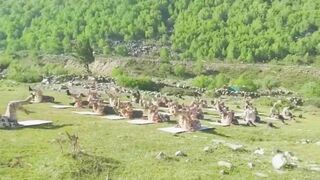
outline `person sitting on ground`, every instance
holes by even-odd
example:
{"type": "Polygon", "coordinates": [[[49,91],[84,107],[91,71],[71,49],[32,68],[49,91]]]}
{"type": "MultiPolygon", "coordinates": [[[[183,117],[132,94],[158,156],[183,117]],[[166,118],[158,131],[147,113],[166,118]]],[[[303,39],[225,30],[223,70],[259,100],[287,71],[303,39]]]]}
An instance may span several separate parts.
{"type": "Polygon", "coordinates": [[[183,108],[185,109],[180,110],[179,113],[180,118],[179,119],[177,127],[179,127],[188,131],[196,131],[200,129],[201,129],[201,124],[199,120],[194,118],[193,117],[189,109],[183,108]]]}
{"type": "Polygon", "coordinates": [[[12,101],[11,101],[8,103],[5,115],[0,115],[0,128],[15,128],[20,126],[18,123],[17,115],[17,111],[19,110],[23,110],[25,113],[29,114],[29,111],[24,108],[23,105],[29,104],[33,99],[34,97],[32,96],[30,96],[24,100],[12,101]]]}
{"type": "Polygon", "coordinates": [[[76,108],[82,108],[89,105],[89,102],[87,101],[82,100],[83,97],[85,97],[82,93],[78,94],[75,94],[71,93],[68,89],[66,92],[68,96],[72,97],[73,101],[73,102],[69,104],[72,105],[76,108]]]}
{"type": "Polygon", "coordinates": [[[174,116],[177,116],[178,115],[179,107],[178,103],[176,102],[170,102],[169,104],[168,102],[168,106],[169,110],[168,108],[169,115],[170,114],[174,116]]]}
{"type": "Polygon", "coordinates": [[[201,107],[200,106],[202,105],[196,104],[192,105],[194,106],[190,106],[190,109],[189,107],[191,113],[196,117],[193,118],[200,119],[204,119],[204,115],[201,107]]]}
{"type": "Polygon", "coordinates": [[[230,111],[228,107],[225,107],[222,113],[220,123],[225,125],[230,126],[232,124],[238,124],[238,122],[236,118],[235,119],[235,114],[233,110],[230,111]]]}
{"type": "Polygon", "coordinates": [[[32,89],[29,85],[29,91],[31,91],[31,95],[33,96],[33,102],[36,103],[45,103],[49,102],[50,103],[54,103],[55,99],[54,97],[50,96],[43,95],[43,94],[42,90],[38,89],[32,89]]]}
{"type": "Polygon", "coordinates": [[[157,123],[168,121],[170,121],[170,116],[168,115],[160,114],[158,110],[158,106],[152,105],[149,107],[148,116],[148,120],[157,123]]]}
{"type": "Polygon", "coordinates": [[[221,116],[224,112],[224,110],[226,107],[224,103],[224,102],[218,100],[215,105],[216,109],[219,113],[221,116]]]}
{"type": "Polygon", "coordinates": [[[103,100],[97,100],[92,103],[92,108],[93,112],[98,113],[96,114],[103,116],[101,115],[116,114],[115,110],[111,107],[106,105],[106,104],[103,103],[103,100]]]}
{"type": "Polygon", "coordinates": [[[256,124],[255,123],[257,119],[257,115],[255,109],[251,107],[249,107],[245,109],[244,114],[244,120],[249,127],[251,125],[256,126],[256,124]]]}
{"type": "Polygon", "coordinates": [[[280,109],[279,111],[281,104],[281,100],[278,101],[274,104],[270,110],[270,112],[269,116],[272,118],[277,118],[280,114],[280,109]]]}
{"type": "Polygon", "coordinates": [[[89,90],[88,97],[87,96],[88,107],[91,108],[92,108],[94,102],[96,102],[99,98],[98,92],[96,91],[89,90]]]}
{"type": "Polygon", "coordinates": [[[291,106],[289,107],[285,107],[282,112],[281,115],[285,120],[292,120],[294,117],[291,111],[292,107],[291,106]]]}

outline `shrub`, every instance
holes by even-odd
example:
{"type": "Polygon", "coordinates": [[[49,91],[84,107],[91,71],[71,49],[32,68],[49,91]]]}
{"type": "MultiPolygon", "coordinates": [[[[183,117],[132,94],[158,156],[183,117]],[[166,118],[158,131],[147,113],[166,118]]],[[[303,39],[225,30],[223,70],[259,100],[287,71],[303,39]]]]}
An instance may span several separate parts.
{"type": "Polygon", "coordinates": [[[320,97],[320,82],[309,82],[305,84],[304,84],[301,89],[301,92],[307,97],[320,97]]]}
{"type": "Polygon", "coordinates": [[[259,87],[259,86],[252,81],[250,77],[245,74],[242,74],[239,78],[234,81],[234,85],[238,86],[240,89],[240,90],[252,92],[256,91],[259,87]]]}
{"type": "Polygon", "coordinates": [[[8,75],[7,77],[12,80],[14,80],[20,82],[30,83],[39,82],[42,80],[42,76],[41,74],[40,67],[34,64],[20,63],[14,62],[16,63],[11,63],[8,69],[8,75]]]}
{"type": "Polygon", "coordinates": [[[117,76],[116,79],[117,83],[122,86],[132,88],[137,88],[143,90],[148,90],[153,91],[157,90],[157,86],[150,78],[146,77],[134,77],[126,75],[119,75],[121,76],[117,76]]]}
{"type": "Polygon", "coordinates": [[[159,70],[159,75],[163,77],[166,77],[172,73],[172,68],[170,64],[169,64],[164,63],[160,65],[159,70]]]}
{"type": "Polygon", "coordinates": [[[198,61],[194,64],[193,69],[193,73],[197,75],[201,75],[204,71],[204,65],[202,61],[198,61]]]}
{"type": "Polygon", "coordinates": [[[265,77],[262,81],[261,84],[262,87],[268,89],[268,90],[272,90],[272,89],[280,86],[280,81],[276,80],[274,77],[269,76],[265,77]]]}
{"type": "Polygon", "coordinates": [[[187,73],[186,74],[186,70],[185,66],[181,65],[176,65],[178,66],[175,66],[174,70],[174,74],[179,77],[184,77],[187,73]]]}
{"type": "Polygon", "coordinates": [[[68,71],[62,66],[64,65],[54,64],[46,64],[46,65],[42,67],[42,70],[43,74],[48,75],[64,75],[68,74],[68,71]]]}
{"type": "Polygon", "coordinates": [[[218,74],[215,78],[215,88],[220,88],[229,83],[230,79],[226,76],[223,74],[222,73],[218,74]]]}
{"type": "Polygon", "coordinates": [[[123,56],[127,56],[128,55],[128,51],[126,47],[126,46],[123,45],[119,45],[115,47],[115,53],[118,55],[123,56]]]}
{"type": "Polygon", "coordinates": [[[312,98],[307,100],[306,100],[305,104],[314,106],[315,107],[320,108],[320,98],[312,98]]]}
{"type": "Polygon", "coordinates": [[[6,69],[10,64],[12,60],[12,58],[10,56],[6,55],[1,55],[0,58],[0,69],[6,69]]]}
{"type": "Polygon", "coordinates": [[[163,48],[159,51],[161,52],[159,53],[161,61],[165,62],[169,62],[170,54],[170,52],[168,48],[163,48]]]}
{"type": "Polygon", "coordinates": [[[215,85],[215,80],[211,77],[203,75],[200,75],[193,79],[192,84],[197,87],[200,88],[208,88],[208,87],[213,85],[214,87],[215,85]]]}
{"type": "Polygon", "coordinates": [[[111,72],[111,76],[115,78],[118,76],[124,75],[125,73],[123,69],[121,68],[114,68],[111,72]]]}

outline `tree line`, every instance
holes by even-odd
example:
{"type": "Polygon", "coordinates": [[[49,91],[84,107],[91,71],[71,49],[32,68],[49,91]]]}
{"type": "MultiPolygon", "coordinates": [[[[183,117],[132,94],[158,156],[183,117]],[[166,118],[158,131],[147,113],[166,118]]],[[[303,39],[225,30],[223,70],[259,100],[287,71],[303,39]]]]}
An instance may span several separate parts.
{"type": "Polygon", "coordinates": [[[170,49],[169,55],[173,53],[177,54],[179,59],[219,59],[231,61],[260,62],[265,62],[273,60],[280,61],[320,61],[320,1],[310,0],[177,0],[110,0],[106,1],[94,0],[17,0],[13,1],[0,1],[0,49],[10,53],[23,50],[33,51],[41,53],[58,54],[74,52],[74,43],[83,44],[89,40],[91,45],[95,52],[108,55],[115,51],[114,42],[153,41],[170,49]]]}

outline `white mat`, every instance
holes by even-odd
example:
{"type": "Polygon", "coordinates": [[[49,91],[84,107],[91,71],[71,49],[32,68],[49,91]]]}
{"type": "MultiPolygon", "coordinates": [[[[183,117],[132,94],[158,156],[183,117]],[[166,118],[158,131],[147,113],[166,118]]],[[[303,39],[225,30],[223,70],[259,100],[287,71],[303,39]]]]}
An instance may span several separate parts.
{"type": "Polygon", "coordinates": [[[116,120],[122,120],[127,118],[121,116],[115,115],[107,115],[102,117],[103,119],[116,120]]]}
{"type": "Polygon", "coordinates": [[[73,106],[65,105],[54,105],[51,107],[58,109],[62,109],[73,108],[73,106]]]}
{"type": "Polygon", "coordinates": [[[144,125],[151,124],[155,124],[155,122],[147,120],[138,119],[134,119],[134,120],[127,121],[128,123],[138,125],[144,125]]]}
{"type": "Polygon", "coordinates": [[[100,115],[98,113],[90,112],[91,111],[86,112],[86,111],[81,112],[73,111],[73,113],[83,115],[100,115]]]}
{"type": "MultiPolygon", "coordinates": [[[[187,132],[187,130],[181,128],[175,127],[169,127],[165,128],[159,128],[158,130],[174,134],[183,133],[183,132],[187,132]]],[[[212,129],[214,128],[210,127],[202,126],[201,129],[197,130],[200,131],[212,129]]]]}
{"type": "Polygon", "coordinates": [[[20,121],[17,123],[25,127],[34,126],[49,124],[53,123],[51,122],[53,121],[41,120],[28,120],[24,121],[20,121]]]}

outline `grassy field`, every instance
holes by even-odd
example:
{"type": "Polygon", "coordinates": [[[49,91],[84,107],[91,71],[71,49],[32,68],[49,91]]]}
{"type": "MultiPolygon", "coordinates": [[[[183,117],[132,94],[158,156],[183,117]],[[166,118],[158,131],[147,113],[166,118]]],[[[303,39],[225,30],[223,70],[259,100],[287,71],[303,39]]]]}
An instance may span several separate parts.
{"type": "MultiPolygon", "coordinates": [[[[176,135],[167,134],[156,129],[162,127],[172,126],[175,122],[144,126],[137,126],[129,124],[125,121],[108,121],[99,117],[83,116],[71,113],[72,110],[61,110],[50,108],[51,104],[32,104],[25,107],[34,112],[28,115],[20,111],[19,116],[20,120],[31,119],[44,119],[53,121],[52,125],[11,130],[0,130],[0,180],[35,179],[135,179],[139,180],[148,179],[260,179],[255,174],[259,172],[268,175],[268,179],[320,179],[320,173],[312,172],[307,169],[307,164],[320,163],[320,146],[314,143],[320,141],[320,110],[312,107],[303,107],[297,114],[303,114],[304,118],[298,119],[298,122],[291,122],[287,125],[276,123],[279,129],[268,128],[264,123],[255,128],[239,126],[223,127],[216,127],[214,130],[176,135]],[[276,172],[271,166],[272,152],[277,149],[293,152],[300,160],[298,168],[276,172]],[[67,139],[66,132],[79,135],[79,144],[85,155],[79,155],[76,159],[71,156],[71,148],[67,139]],[[239,143],[245,146],[245,151],[235,152],[221,145],[214,145],[213,139],[224,140],[231,143],[239,143]],[[218,166],[217,162],[222,160],[229,161],[235,166],[231,169],[226,169],[218,166]],[[265,154],[261,156],[252,153],[258,147],[265,149],[265,154]],[[163,152],[169,157],[163,160],[159,160],[155,158],[159,152],[163,152]],[[185,157],[175,157],[175,152],[180,150],[188,155],[185,157]],[[310,139],[313,143],[307,144],[295,143],[303,139],[310,139]],[[208,153],[203,150],[207,146],[216,147],[212,152],[208,153]],[[247,166],[250,161],[255,166],[251,169],[247,166]],[[229,174],[223,175],[219,173],[223,169],[229,174]]],[[[11,87],[6,84],[0,87],[0,112],[4,112],[9,100],[23,99],[29,94],[25,84],[11,87]]],[[[64,94],[53,92],[46,93],[55,96],[57,100],[63,103],[70,101],[64,94]]],[[[235,104],[243,105],[243,99],[229,99],[226,104],[235,108],[235,104]]],[[[208,124],[208,121],[219,119],[214,115],[207,114],[203,124],[208,124]]],[[[265,113],[269,111],[267,106],[258,106],[258,110],[265,113]]],[[[258,99],[254,104],[260,104],[258,99]]]]}

